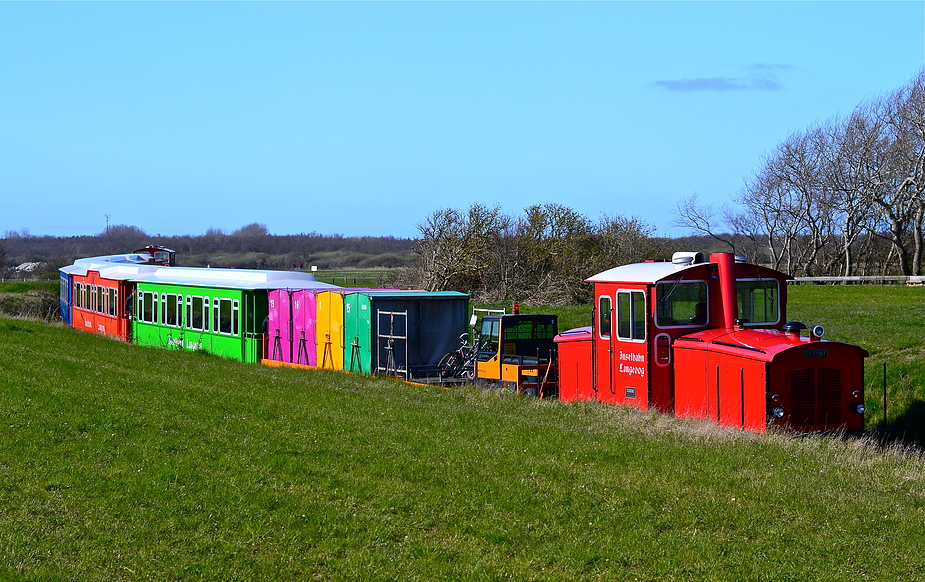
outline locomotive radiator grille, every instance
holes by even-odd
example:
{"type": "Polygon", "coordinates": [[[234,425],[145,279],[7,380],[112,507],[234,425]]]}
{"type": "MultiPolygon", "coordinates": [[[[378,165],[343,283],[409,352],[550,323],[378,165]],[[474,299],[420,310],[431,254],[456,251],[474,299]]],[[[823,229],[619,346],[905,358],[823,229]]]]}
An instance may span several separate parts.
{"type": "Polygon", "coordinates": [[[792,373],[790,378],[791,394],[791,424],[797,427],[838,427],[841,423],[841,377],[840,370],[828,368],[806,368],[792,373]]]}

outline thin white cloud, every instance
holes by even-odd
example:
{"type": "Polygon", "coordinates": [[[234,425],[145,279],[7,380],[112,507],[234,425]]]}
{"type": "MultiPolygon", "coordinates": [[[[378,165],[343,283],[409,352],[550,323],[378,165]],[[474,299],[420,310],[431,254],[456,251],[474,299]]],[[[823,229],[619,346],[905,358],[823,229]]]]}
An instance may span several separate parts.
{"type": "Polygon", "coordinates": [[[783,84],[776,78],[774,72],[793,68],[789,65],[759,63],[748,67],[749,72],[743,77],[702,77],[653,81],[652,85],[658,88],[674,92],[684,92],[707,91],[719,92],[738,91],[777,91],[784,88],[783,84]]]}

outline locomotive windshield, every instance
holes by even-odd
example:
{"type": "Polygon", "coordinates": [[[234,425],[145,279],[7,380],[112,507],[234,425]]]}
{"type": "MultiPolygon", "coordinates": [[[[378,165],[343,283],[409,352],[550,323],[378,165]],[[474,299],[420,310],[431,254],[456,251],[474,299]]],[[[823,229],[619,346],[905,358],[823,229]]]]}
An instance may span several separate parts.
{"type": "Polygon", "coordinates": [[[497,353],[499,344],[500,334],[500,319],[487,317],[482,320],[480,332],[478,338],[478,361],[488,361],[497,353]]]}
{"type": "Polygon", "coordinates": [[[657,306],[656,313],[656,324],[661,327],[688,326],[701,326],[706,324],[708,320],[707,305],[707,284],[703,281],[671,281],[658,283],[656,287],[657,306]]]}
{"type": "Polygon", "coordinates": [[[778,283],[775,279],[738,279],[737,283],[738,309],[738,317],[750,324],[767,324],[772,325],[780,322],[779,288],[778,283]]]}

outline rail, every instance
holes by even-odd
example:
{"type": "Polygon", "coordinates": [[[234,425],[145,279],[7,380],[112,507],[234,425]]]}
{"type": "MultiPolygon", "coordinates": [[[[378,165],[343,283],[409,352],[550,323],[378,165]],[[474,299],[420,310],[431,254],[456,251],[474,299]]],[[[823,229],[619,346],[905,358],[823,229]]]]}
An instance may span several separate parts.
{"type": "Polygon", "coordinates": [[[810,277],[796,277],[788,283],[792,285],[809,284],[814,284],[877,285],[910,285],[915,286],[925,284],[925,276],[896,276],[881,275],[877,276],[832,276],[810,277]]]}

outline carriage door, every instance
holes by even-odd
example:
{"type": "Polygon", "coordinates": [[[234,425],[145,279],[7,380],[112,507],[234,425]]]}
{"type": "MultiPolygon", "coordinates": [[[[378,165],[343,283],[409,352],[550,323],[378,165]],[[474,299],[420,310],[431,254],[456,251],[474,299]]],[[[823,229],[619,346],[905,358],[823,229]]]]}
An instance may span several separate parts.
{"type": "Polygon", "coordinates": [[[611,367],[613,371],[612,391],[618,403],[632,405],[644,410],[648,408],[648,365],[646,335],[646,306],[645,293],[641,290],[619,290],[616,295],[616,340],[612,354],[613,361],[611,367]]]}

